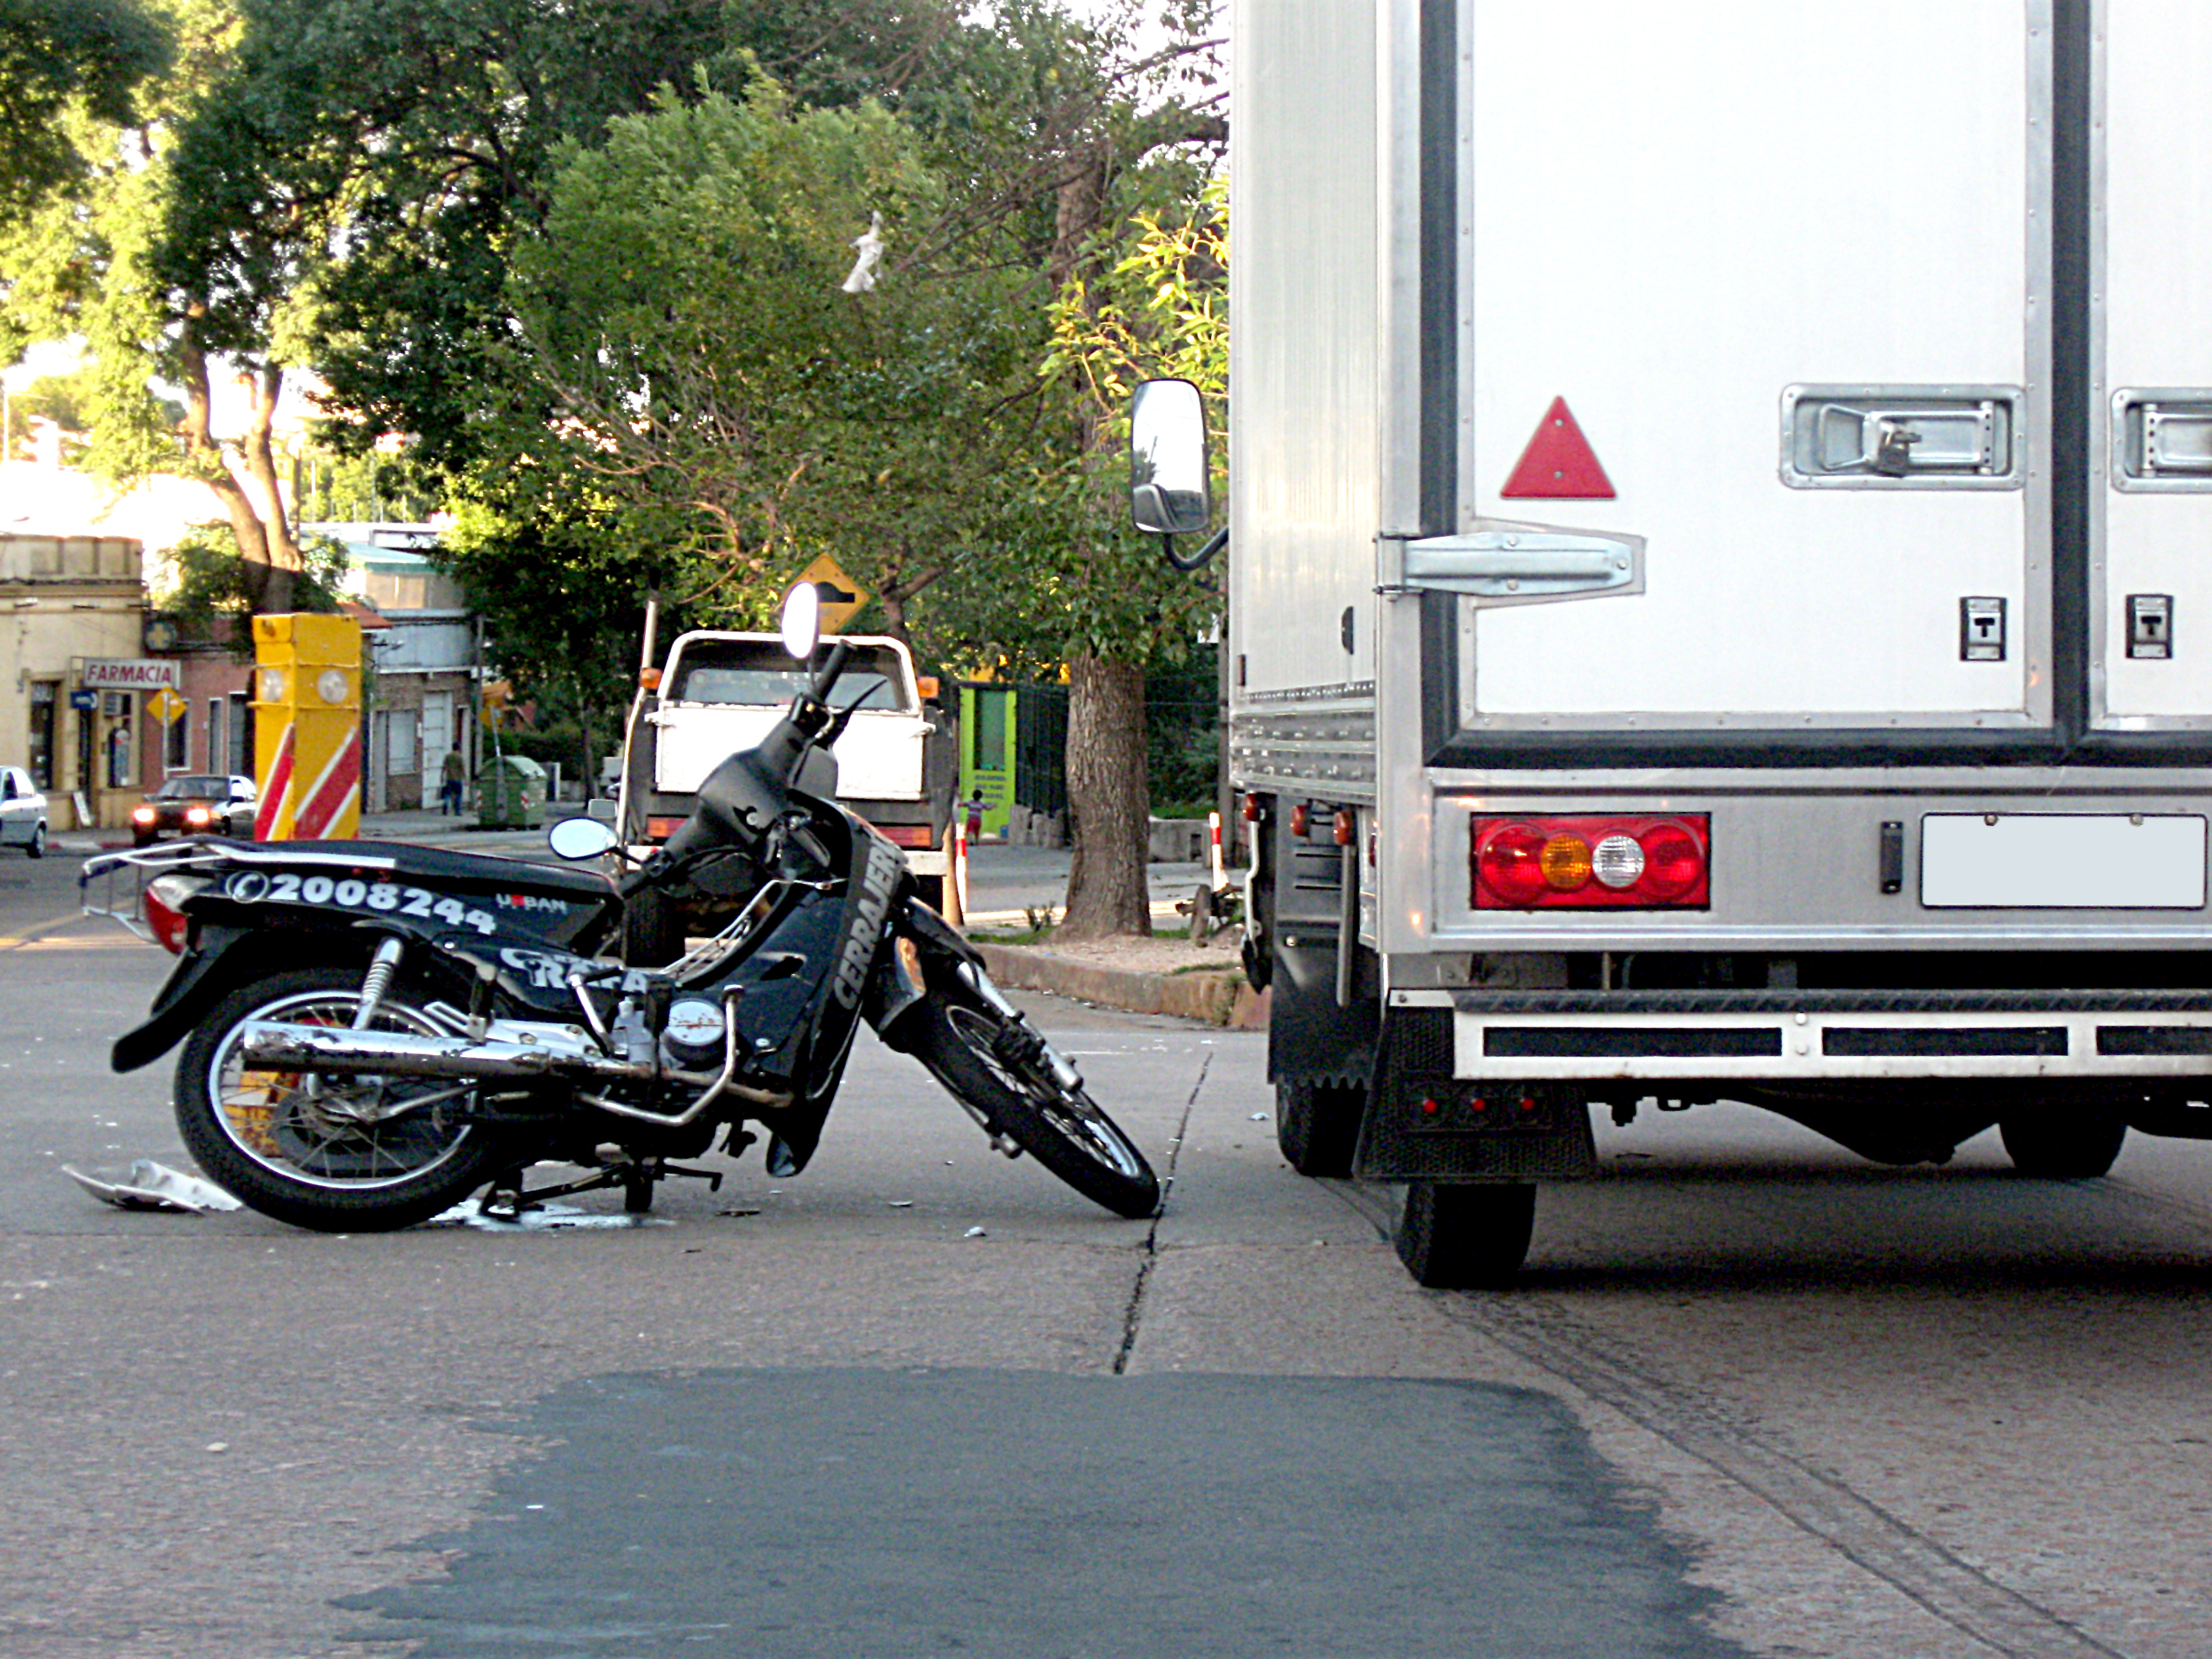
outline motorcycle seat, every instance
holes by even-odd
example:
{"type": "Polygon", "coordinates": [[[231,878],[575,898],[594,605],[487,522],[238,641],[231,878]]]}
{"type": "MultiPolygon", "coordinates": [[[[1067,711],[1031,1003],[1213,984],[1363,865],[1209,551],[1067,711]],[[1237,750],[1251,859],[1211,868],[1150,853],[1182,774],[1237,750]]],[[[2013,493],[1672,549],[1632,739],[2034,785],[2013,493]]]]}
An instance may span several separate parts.
{"type": "Polygon", "coordinates": [[[316,854],[349,854],[390,860],[396,874],[428,883],[460,883],[576,901],[608,899],[613,890],[611,880],[599,872],[538,864],[399,842],[375,841],[325,841],[308,843],[316,854]]]}

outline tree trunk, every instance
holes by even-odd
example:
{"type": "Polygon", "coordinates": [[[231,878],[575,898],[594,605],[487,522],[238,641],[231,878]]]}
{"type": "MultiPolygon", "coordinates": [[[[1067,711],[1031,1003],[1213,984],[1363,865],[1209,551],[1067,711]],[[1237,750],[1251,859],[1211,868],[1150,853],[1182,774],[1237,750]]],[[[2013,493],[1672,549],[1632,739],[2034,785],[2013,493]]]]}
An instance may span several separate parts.
{"type": "Polygon", "coordinates": [[[1070,664],[1069,722],[1066,762],[1073,854],[1061,932],[1071,938],[1151,933],[1150,904],[1145,864],[1149,839],[1149,797],[1146,769],[1145,678],[1141,666],[1086,653],[1077,655],[1070,664]]]}
{"type": "Polygon", "coordinates": [[[191,338],[196,307],[188,313],[180,356],[187,413],[181,431],[195,475],[208,483],[223,506],[244,562],[256,615],[290,611],[294,599],[294,575],[302,562],[276,481],[271,432],[283,371],[271,368],[256,376],[252,415],[245,447],[246,478],[240,476],[212,430],[212,398],[207,354],[191,338]],[[257,502],[247,487],[247,477],[261,486],[264,502],[257,502]]]}

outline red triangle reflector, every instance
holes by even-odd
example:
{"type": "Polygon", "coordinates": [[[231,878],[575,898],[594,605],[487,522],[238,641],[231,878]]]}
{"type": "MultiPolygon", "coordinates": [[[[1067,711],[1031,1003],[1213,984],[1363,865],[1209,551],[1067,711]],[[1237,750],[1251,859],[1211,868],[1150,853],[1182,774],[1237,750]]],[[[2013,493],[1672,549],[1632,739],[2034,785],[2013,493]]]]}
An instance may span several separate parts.
{"type": "Polygon", "coordinates": [[[1500,494],[1506,498],[1613,498],[1617,494],[1562,397],[1554,399],[1500,494]]]}

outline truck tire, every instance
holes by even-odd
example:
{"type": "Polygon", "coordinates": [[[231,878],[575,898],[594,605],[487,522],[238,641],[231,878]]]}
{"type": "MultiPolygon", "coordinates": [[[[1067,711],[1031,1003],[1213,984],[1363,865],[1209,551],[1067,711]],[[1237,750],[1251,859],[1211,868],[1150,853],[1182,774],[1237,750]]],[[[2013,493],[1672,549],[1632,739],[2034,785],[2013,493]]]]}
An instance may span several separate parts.
{"type": "Polygon", "coordinates": [[[1299,1174],[1314,1178],[1348,1178],[1352,1173],[1364,1103],[1364,1091],[1358,1087],[1286,1081],[1276,1085],[1276,1117],[1278,1145],[1289,1165],[1299,1174]]]}
{"type": "Polygon", "coordinates": [[[1408,1185],[1405,1208],[1392,1237],[1398,1256],[1417,1284],[1438,1290],[1510,1288],[1524,1261],[1532,1233],[1535,1190],[1534,1183],[1468,1184],[1416,1179],[1408,1185]]]}
{"type": "Polygon", "coordinates": [[[620,942],[622,960],[632,968],[657,968],[665,966],[684,955],[686,937],[682,912],[662,894],[647,888],[635,894],[627,901],[621,927],[620,942]]]}
{"type": "Polygon", "coordinates": [[[2017,1171],[2025,1176],[2077,1181],[2100,1177],[2109,1173],[2121,1150],[2129,1126],[2118,1114],[2053,1106],[2027,1109],[1999,1118],[2000,1137],[2017,1171]]]}

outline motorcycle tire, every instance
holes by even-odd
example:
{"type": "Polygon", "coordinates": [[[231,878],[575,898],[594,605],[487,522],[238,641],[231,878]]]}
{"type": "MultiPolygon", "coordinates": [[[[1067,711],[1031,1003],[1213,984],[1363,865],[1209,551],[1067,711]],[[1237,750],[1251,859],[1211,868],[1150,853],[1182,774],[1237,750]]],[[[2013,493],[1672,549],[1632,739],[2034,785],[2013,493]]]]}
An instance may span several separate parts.
{"type": "MultiPolygon", "coordinates": [[[[471,1096],[451,1079],[330,1077],[246,1066],[240,1052],[239,1028],[253,1018],[349,1026],[359,1006],[361,969],[331,966],[294,969],[253,981],[231,992],[194,1030],[179,1060],[173,1098],[177,1123],[186,1147],[208,1176],[259,1212],[296,1226],[323,1231],[391,1231],[413,1224],[450,1208],[515,1160],[496,1136],[465,1120],[471,1096]],[[446,1097],[442,1103],[372,1124],[350,1121],[333,1109],[349,1097],[387,1101],[392,1091],[446,1097]]],[[[441,1030],[393,987],[379,1007],[373,1029],[440,1035],[441,1030]]]]}
{"type": "Polygon", "coordinates": [[[1116,1214],[1131,1218],[1148,1217],[1159,1206],[1160,1186],[1143,1155],[1081,1086],[1071,1090],[1061,1085],[1046,1058],[1043,1039],[1025,1021],[1009,1019],[965,990],[941,987],[921,1012],[922,1022],[911,1043],[914,1054],[945,1087],[981,1115],[994,1133],[1005,1135],[1075,1190],[1116,1214]]]}
{"type": "Polygon", "coordinates": [[[659,891],[647,887],[632,895],[625,902],[618,946],[624,964],[635,968],[661,968],[684,956],[687,943],[685,921],[680,909],[659,891]]]}

